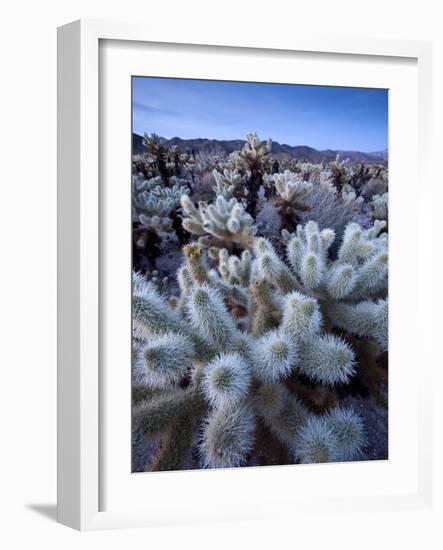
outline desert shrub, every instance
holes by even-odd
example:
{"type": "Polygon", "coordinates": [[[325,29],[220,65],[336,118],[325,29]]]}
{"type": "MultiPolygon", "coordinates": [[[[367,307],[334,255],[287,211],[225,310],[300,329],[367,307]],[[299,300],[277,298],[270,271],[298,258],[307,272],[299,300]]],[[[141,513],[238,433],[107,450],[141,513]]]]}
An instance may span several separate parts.
{"type": "Polygon", "coordinates": [[[377,177],[371,179],[362,187],[361,194],[366,200],[371,200],[373,196],[378,195],[383,195],[388,189],[388,181],[384,178],[377,177]]]}
{"type": "Polygon", "coordinates": [[[314,184],[306,199],[309,209],[300,213],[299,216],[301,224],[313,221],[317,223],[321,229],[331,228],[336,236],[333,250],[335,250],[340,242],[345,228],[349,222],[357,220],[360,210],[360,203],[356,202],[352,197],[350,199],[337,192],[334,187],[324,183],[320,184],[314,184]]]}

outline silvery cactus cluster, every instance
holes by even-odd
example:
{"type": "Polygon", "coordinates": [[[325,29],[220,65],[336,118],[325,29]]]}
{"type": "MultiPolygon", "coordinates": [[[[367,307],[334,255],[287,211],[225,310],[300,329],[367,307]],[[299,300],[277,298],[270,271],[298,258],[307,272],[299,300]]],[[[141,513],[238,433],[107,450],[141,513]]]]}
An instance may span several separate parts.
{"type": "Polygon", "coordinates": [[[153,178],[135,172],[133,179],[133,220],[136,225],[158,235],[180,229],[186,234],[180,250],[181,264],[175,273],[152,271],[148,277],[135,269],[133,278],[133,423],[135,455],[144,457],[137,470],[151,471],[199,468],[226,468],[257,465],[346,461],[360,459],[371,442],[364,417],[343,397],[361,389],[388,393],[380,378],[388,348],[388,296],[387,169],[353,165],[345,160],[322,164],[272,159],[272,141],[262,142],[256,134],[249,134],[243,148],[226,157],[213,155],[186,155],[175,149],[168,150],[158,136],[145,137],[153,178]],[[266,202],[278,214],[277,238],[264,237],[254,220],[266,202]],[[210,175],[212,200],[198,200],[199,186],[210,175]],[[170,278],[177,281],[171,293],[170,278]]]}
{"type": "Polygon", "coordinates": [[[222,196],[227,199],[234,197],[241,199],[248,194],[248,189],[246,185],[246,177],[240,173],[237,169],[232,170],[225,168],[222,173],[216,170],[212,171],[215,182],[214,191],[217,196],[222,196]]]}
{"type": "Polygon", "coordinates": [[[183,185],[183,180],[171,176],[169,188],[162,185],[163,180],[158,176],[147,179],[141,174],[134,175],[132,177],[132,199],[133,249],[134,259],[142,256],[148,267],[155,267],[156,259],[160,254],[160,249],[164,234],[175,234],[182,243],[183,233],[179,216],[180,198],[190,192],[188,185],[183,185]]]}
{"type": "Polygon", "coordinates": [[[175,184],[170,187],[163,187],[161,184],[161,179],[157,177],[147,180],[139,176],[133,176],[132,215],[133,222],[138,222],[145,227],[154,229],[160,231],[172,231],[172,225],[171,213],[175,211],[180,205],[180,200],[182,196],[189,193],[189,189],[183,185],[175,184]]]}
{"type": "Polygon", "coordinates": [[[212,205],[201,202],[197,208],[187,195],[182,195],[181,200],[181,205],[186,216],[183,220],[183,227],[190,233],[199,237],[198,243],[204,247],[227,248],[231,250],[235,247],[247,248],[251,246],[256,230],[253,219],[245,210],[242,204],[233,197],[228,200],[220,194],[212,205]]]}
{"type": "Polygon", "coordinates": [[[271,153],[272,145],[272,140],[268,139],[266,142],[262,142],[256,133],[251,133],[246,136],[246,140],[245,144],[243,148],[239,153],[240,158],[242,158],[247,165],[250,166],[254,163],[260,163],[264,162],[271,153]]]}
{"type": "Polygon", "coordinates": [[[340,156],[337,154],[335,161],[331,162],[328,167],[333,181],[335,186],[340,190],[349,182],[352,175],[352,171],[349,165],[349,159],[340,159],[340,156]]]}
{"type": "Polygon", "coordinates": [[[246,208],[249,214],[256,217],[257,211],[258,195],[260,188],[263,184],[264,175],[269,171],[272,165],[271,151],[272,149],[272,141],[270,138],[267,142],[262,142],[255,132],[247,135],[245,144],[241,150],[231,154],[230,161],[231,164],[247,175],[247,185],[248,193],[246,199],[246,208]]]}
{"type": "Polygon", "coordinates": [[[300,212],[306,211],[310,209],[309,205],[305,201],[312,189],[314,185],[298,173],[286,170],[282,173],[278,173],[271,175],[265,175],[264,182],[267,187],[275,190],[277,197],[274,201],[275,206],[279,208],[280,222],[282,228],[289,229],[295,229],[300,220],[300,212]]]}
{"type": "Polygon", "coordinates": [[[267,430],[284,449],[289,462],[324,462],[356,459],[363,450],[366,438],[362,419],[350,409],[338,405],[320,415],[313,413],[306,402],[291,390],[291,381],[300,376],[327,389],[348,384],[359,369],[357,357],[348,340],[338,335],[337,329],[371,339],[384,351],[387,340],[387,238],[380,232],[385,222],[377,222],[367,231],[354,224],[348,226],[336,261],[329,260],[328,251],[335,237],[331,230],[321,230],[313,221],[302,228],[288,240],[286,262],[278,256],[271,243],[262,238],[255,238],[252,254],[247,250],[239,257],[230,255],[226,249],[219,250],[217,268],[210,267],[205,251],[197,245],[189,245],[179,279],[181,289],[180,304],[171,308],[151,284],[138,275],[134,274],[134,327],[137,340],[137,351],[134,366],[136,383],[146,389],[146,397],[137,402],[134,410],[135,426],[146,434],[173,430],[183,452],[170,454],[163,445],[153,464],[146,467],[156,469],[157,458],[164,469],[180,468],[196,452],[201,467],[234,467],[257,461],[266,450],[257,448],[257,430],[267,430]],[[175,462],[169,463],[164,453],[173,457],[175,462]],[[176,423],[184,422],[184,428],[177,430],[176,423]]]}
{"type": "Polygon", "coordinates": [[[373,218],[381,220],[387,220],[388,216],[388,194],[387,192],[382,195],[374,195],[370,203],[371,211],[373,218]]]}

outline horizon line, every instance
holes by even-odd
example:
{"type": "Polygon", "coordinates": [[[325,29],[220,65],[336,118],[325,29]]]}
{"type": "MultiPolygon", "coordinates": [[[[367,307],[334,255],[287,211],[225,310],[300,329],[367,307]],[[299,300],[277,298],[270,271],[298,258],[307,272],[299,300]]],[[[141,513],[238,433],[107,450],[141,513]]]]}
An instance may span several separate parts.
{"type": "MultiPolygon", "coordinates": [[[[388,146],[381,149],[365,151],[360,149],[335,149],[333,148],[319,149],[310,145],[302,144],[292,145],[288,143],[282,143],[278,141],[271,138],[267,138],[272,140],[272,142],[277,144],[281,146],[296,147],[306,147],[314,150],[319,152],[336,151],[340,151],[356,153],[375,154],[381,152],[388,152],[389,148],[388,146]]],[[[169,141],[174,139],[178,139],[183,141],[202,140],[214,141],[223,142],[228,142],[237,141],[246,142],[246,138],[221,139],[215,138],[199,137],[187,138],[183,138],[177,135],[170,138],[157,134],[160,138],[169,141]]],[[[136,135],[142,138],[145,136],[133,131],[132,130],[132,134],[136,135]]],[[[267,141],[267,139],[261,139],[262,144],[267,141]]],[[[156,132],[151,132],[151,134],[156,134],[156,132]]],[[[146,131],[145,133],[149,135],[146,131]]]]}

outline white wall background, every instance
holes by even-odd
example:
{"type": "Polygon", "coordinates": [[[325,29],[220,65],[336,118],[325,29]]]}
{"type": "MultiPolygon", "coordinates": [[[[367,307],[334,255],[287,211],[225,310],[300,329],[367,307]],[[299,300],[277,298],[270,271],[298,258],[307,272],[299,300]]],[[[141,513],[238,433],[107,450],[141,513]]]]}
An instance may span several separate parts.
{"type": "MultiPolygon", "coordinates": [[[[212,28],[225,30],[227,36],[238,33],[295,35],[298,28],[311,28],[312,32],[434,40],[435,148],[437,162],[442,143],[443,45],[441,3],[437,0],[367,0],[316,0],[300,3],[277,0],[270,2],[227,0],[216,2],[201,0],[169,0],[163,3],[146,0],[67,0],[56,2],[15,0],[2,5],[0,40],[2,84],[0,88],[0,187],[1,282],[0,289],[1,334],[0,345],[1,468],[0,499],[1,514],[0,545],[6,548],[92,548],[103,545],[112,548],[135,546],[170,548],[278,548],[284,545],[289,547],[374,549],[379,548],[437,548],[442,542],[435,515],[428,513],[398,512],[386,517],[367,517],[357,514],[347,518],[332,515],[298,521],[296,516],[291,526],[275,523],[223,525],[186,528],[123,531],[80,534],[54,523],[56,488],[56,93],[56,27],[74,19],[87,18],[145,21],[149,24],[168,27],[185,26],[192,30],[203,26],[208,37],[212,28]]],[[[442,201],[429,205],[441,217],[442,201]]],[[[441,270],[434,278],[441,283],[441,270]]],[[[441,424],[434,429],[441,435],[441,424]]]]}

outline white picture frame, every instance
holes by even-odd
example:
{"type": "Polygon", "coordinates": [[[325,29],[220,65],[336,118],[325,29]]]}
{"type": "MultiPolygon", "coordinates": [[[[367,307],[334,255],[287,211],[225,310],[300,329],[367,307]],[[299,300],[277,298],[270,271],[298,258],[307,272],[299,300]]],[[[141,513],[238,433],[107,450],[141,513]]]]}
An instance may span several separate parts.
{"type": "MultiPolygon", "coordinates": [[[[135,493],[121,489],[121,495],[116,491],[109,510],[103,499],[103,484],[117,482],[119,472],[106,463],[105,453],[110,452],[105,426],[107,392],[117,391],[118,380],[103,387],[103,356],[99,346],[103,324],[103,303],[109,295],[109,282],[103,285],[101,279],[101,267],[108,259],[102,233],[112,230],[106,223],[107,208],[116,210],[121,196],[106,196],[100,176],[100,156],[102,152],[100,117],[106,107],[101,105],[100,83],[110,83],[101,79],[101,64],[118,62],[100,49],[105,40],[124,45],[127,50],[141,44],[155,44],[158,51],[164,45],[185,50],[191,44],[210,60],[214,47],[221,48],[231,56],[270,52],[280,58],[283,68],[289,54],[299,51],[313,56],[327,55],[350,61],[385,59],[393,66],[409,59],[413,64],[419,92],[414,97],[418,121],[410,121],[418,137],[411,163],[419,169],[417,177],[421,188],[431,197],[432,189],[429,179],[431,49],[429,43],[336,37],[315,37],[298,33],[296,38],[273,40],[222,39],[186,36],[186,32],[172,36],[143,25],[95,21],[78,21],[58,29],[58,81],[59,87],[58,116],[58,209],[59,229],[58,252],[59,299],[58,314],[58,519],[62,523],[80,530],[268,517],[283,517],[291,511],[320,510],[333,502],[336,510],[347,511],[357,504],[364,510],[430,507],[432,494],[430,417],[432,404],[426,392],[430,384],[432,358],[426,330],[418,330],[405,374],[405,393],[412,391],[418,407],[410,407],[411,420],[416,428],[414,458],[398,479],[398,485],[384,492],[355,491],[352,484],[341,494],[332,482],[327,493],[313,489],[311,499],[306,492],[299,499],[284,490],[270,494],[277,477],[282,481],[289,475],[288,467],[253,469],[224,472],[198,472],[200,482],[196,483],[195,472],[144,475],[143,483],[156,505],[139,506],[135,493]],[[212,483],[219,492],[213,502],[171,503],[171,491],[185,491],[191,477],[197,495],[212,483]],[[235,495],[235,503],[221,489],[234,474],[234,484],[243,483],[249,497],[235,495]],[[411,378],[413,356],[420,346],[422,359],[420,371],[411,378]],[[253,476],[260,475],[265,488],[260,497],[253,493],[253,476]],[[160,500],[161,486],[167,487],[168,499],[160,500]],[[408,484],[405,480],[413,469],[415,473],[408,484]],[[279,501],[291,506],[278,506],[279,501]]],[[[417,313],[431,316],[430,288],[421,269],[412,275],[418,291],[412,298],[417,313]]],[[[343,476],[343,467],[353,469],[353,465],[320,466],[314,473],[318,483],[343,476]]],[[[425,266],[432,253],[430,246],[417,247],[411,260],[425,266]]],[[[433,221],[420,210],[415,227],[420,234],[430,230],[433,221]]],[[[382,464],[372,475],[394,478],[395,462],[390,472],[382,464]]],[[[299,476],[313,477],[312,470],[297,466],[299,476]]],[[[395,216],[401,229],[406,227],[405,220],[395,216]]],[[[405,212],[416,204],[410,196],[405,212]]],[[[122,437],[127,437],[127,421],[121,430],[122,437]]],[[[131,486],[141,483],[132,475],[131,486]]],[[[394,201],[407,200],[394,193],[394,201]]],[[[398,144],[397,156],[405,153],[398,144]]],[[[211,67],[211,74],[216,74],[217,68],[211,67]]]]}

